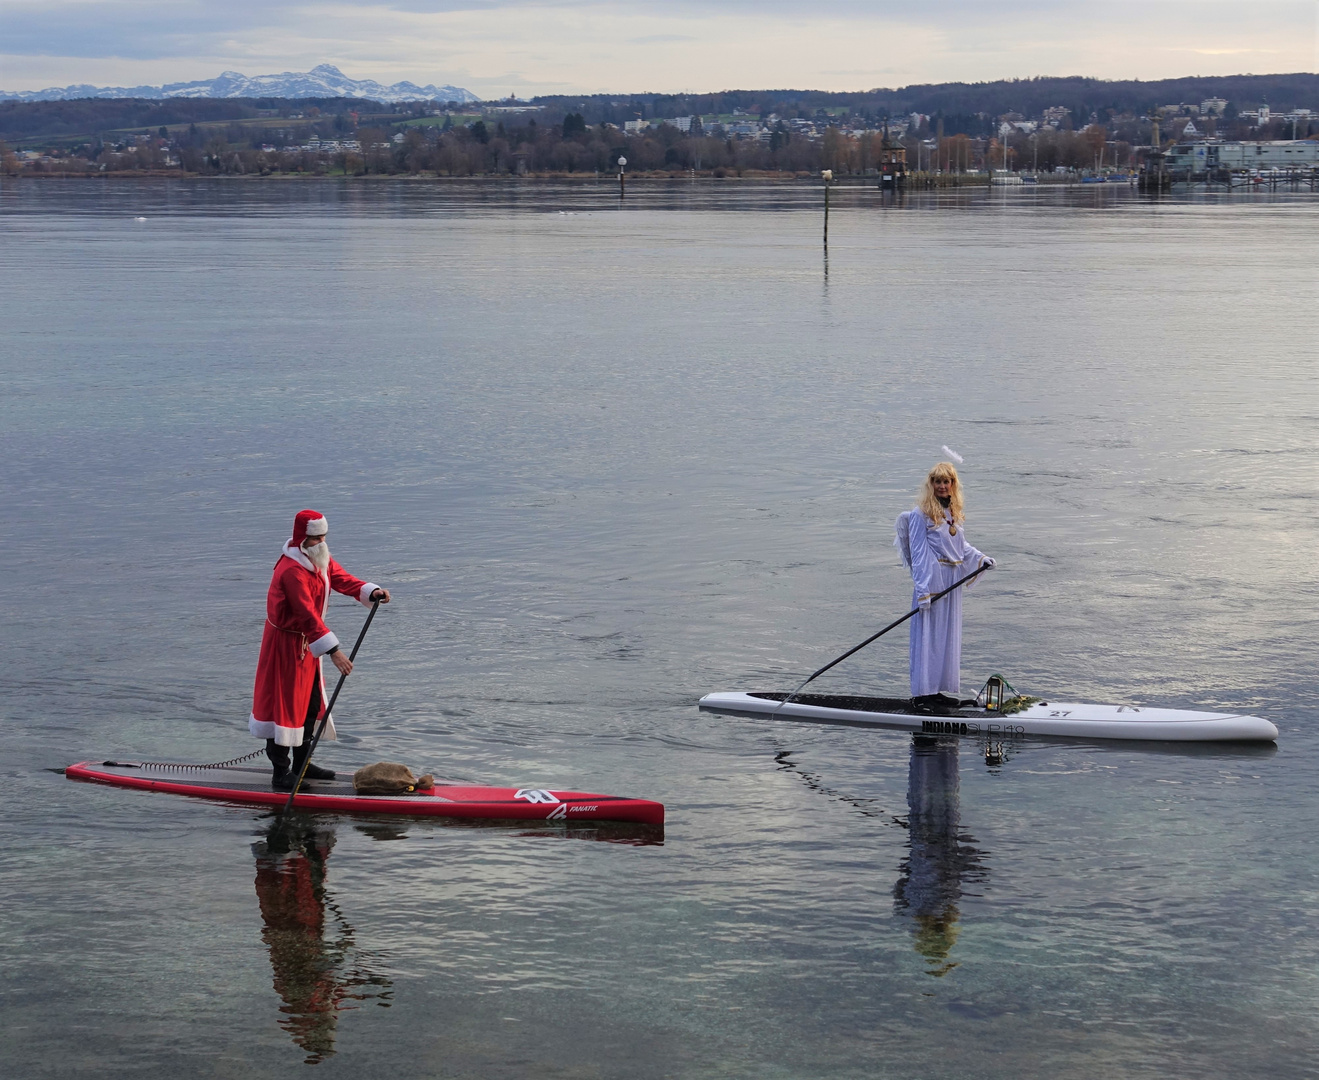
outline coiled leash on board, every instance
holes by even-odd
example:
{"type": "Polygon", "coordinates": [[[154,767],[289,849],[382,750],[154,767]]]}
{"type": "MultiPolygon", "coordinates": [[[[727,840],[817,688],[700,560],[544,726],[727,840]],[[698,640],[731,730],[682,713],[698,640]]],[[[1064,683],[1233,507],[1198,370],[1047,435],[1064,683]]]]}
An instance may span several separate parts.
{"type": "Polygon", "coordinates": [[[103,766],[141,768],[152,768],[168,770],[201,770],[226,768],[257,758],[265,753],[265,749],[259,749],[246,755],[226,761],[214,763],[202,764],[146,761],[136,762],[125,762],[109,760],[102,762],[103,766]]]}

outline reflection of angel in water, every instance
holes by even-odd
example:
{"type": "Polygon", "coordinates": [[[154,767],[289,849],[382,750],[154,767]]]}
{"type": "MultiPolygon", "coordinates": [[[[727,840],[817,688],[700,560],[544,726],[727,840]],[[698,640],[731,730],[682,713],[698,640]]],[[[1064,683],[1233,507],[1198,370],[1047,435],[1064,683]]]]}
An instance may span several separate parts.
{"type": "Polygon", "coordinates": [[[325,826],[277,820],[263,839],[252,846],[256,859],[255,885],[264,926],[262,937],[270,951],[274,988],[282,1000],[280,1024],[307,1054],[306,1063],[314,1064],[333,1054],[338,1011],[356,1006],[353,1002],[375,998],[380,1005],[388,1006],[392,983],[387,977],[371,973],[352,962],[362,957],[354,942],[355,934],[325,890],[326,860],[336,841],[333,830],[325,826]]]}
{"type": "Polygon", "coordinates": [[[966,884],[983,883],[988,875],[980,860],[984,852],[960,842],[964,839],[974,843],[974,838],[960,833],[958,740],[914,736],[912,741],[908,793],[909,854],[899,869],[901,875],[894,889],[896,911],[914,919],[915,949],[930,962],[929,974],[940,977],[957,965],[947,959],[958,937],[959,902],[966,884]]]}

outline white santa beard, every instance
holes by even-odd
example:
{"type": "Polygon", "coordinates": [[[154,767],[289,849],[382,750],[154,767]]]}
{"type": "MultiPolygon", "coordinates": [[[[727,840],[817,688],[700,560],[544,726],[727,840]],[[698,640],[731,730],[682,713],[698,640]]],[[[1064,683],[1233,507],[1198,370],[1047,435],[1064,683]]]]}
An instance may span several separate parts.
{"type": "Polygon", "coordinates": [[[327,571],[330,558],[330,553],[327,542],[323,541],[318,544],[311,546],[304,545],[302,551],[319,571],[327,571]]]}

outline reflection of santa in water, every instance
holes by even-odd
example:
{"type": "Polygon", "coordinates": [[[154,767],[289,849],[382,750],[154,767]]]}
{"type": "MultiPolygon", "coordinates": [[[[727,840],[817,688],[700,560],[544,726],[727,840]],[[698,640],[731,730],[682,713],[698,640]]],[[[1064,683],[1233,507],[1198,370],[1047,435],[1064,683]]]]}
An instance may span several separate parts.
{"type": "MultiPolygon", "coordinates": [[[[372,601],[390,602],[389,591],[348,574],[330,555],[327,541],[328,525],[324,515],[309,509],[296,514],[293,533],[274,569],[267,597],[267,615],[258,663],[249,729],[253,736],[265,739],[274,770],[274,787],[290,791],[308,750],[313,728],[324,712],[326,697],[320,657],[328,655],[342,675],[352,671],[352,662],[339,648],[339,640],[324,622],[330,590],[348,595],[368,606],[372,601]],[[289,748],[293,748],[291,771],[289,748]]],[[[333,779],[332,772],[309,765],[307,779],[333,779]]],[[[334,738],[332,720],[327,719],[327,737],[334,738]]]]}
{"type": "Polygon", "coordinates": [[[362,966],[365,956],[356,949],[354,932],[335,905],[326,887],[327,859],[336,839],[331,828],[285,819],[274,824],[263,839],[252,845],[256,860],[255,886],[263,922],[262,937],[270,952],[274,989],[281,999],[279,1024],[307,1054],[306,1063],[314,1064],[333,1054],[338,1013],[370,1000],[388,1006],[393,981],[362,966]]]}
{"type": "Polygon", "coordinates": [[[325,861],[333,845],[333,833],[313,831],[289,837],[277,826],[266,843],[256,845],[256,889],[264,926],[262,937],[270,950],[275,990],[283,1001],[281,1023],[308,1054],[307,1063],[315,1063],[332,1054],[338,1007],[344,991],[336,977],[337,961],[342,960],[325,940],[325,861]]]}

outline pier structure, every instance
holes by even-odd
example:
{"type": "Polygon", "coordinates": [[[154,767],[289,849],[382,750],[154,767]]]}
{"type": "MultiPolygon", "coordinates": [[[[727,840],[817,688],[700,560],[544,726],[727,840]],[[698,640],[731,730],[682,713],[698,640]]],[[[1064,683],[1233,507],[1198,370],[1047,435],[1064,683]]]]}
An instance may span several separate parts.
{"type": "Polygon", "coordinates": [[[1319,191],[1319,167],[1293,168],[1277,168],[1254,172],[1229,172],[1228,185],[1233,189],[1264,190],[1274,191],[1281,190],[1308,190],[1312,192],[1319,191]]]}
{"type": "Polygon", "coordinates": [[[1168,169],[1164,153],[1156,146],[1145,149],[1137,175],[1137,189],[1143,193],[1162,193],[1171,191],[1172,176],[1168,169]]]}
{"type": "Polygon", "coordinates": [[[926,189],[975,186],[984,187],[989,184],[988,174],[981,172],[961,172],[914,171],[906,173],[905,184],[908,188],[919,188],[926,189]]]}
{"type": "Polygon", "coordinates": [[[1161,147],[1158,112],[1151,114],[1151,146],[1142,149],[1141,165],[1138,172],[1137,189],[1144,193],[1160,193],[1170,191],[1171,181],[1166,168],[1166,160],[1161,147]]]}
{"type": "Polygon", "coordinates": [[[1299,140],[1264,142],[1222,142],[1204,140],[1174,145],[1165,151],[1158,148],[1157,142],[1145,152],[1138,183],[1143,193],[1193,189],[1319,190],[1319,141],[1299,140]]]}

